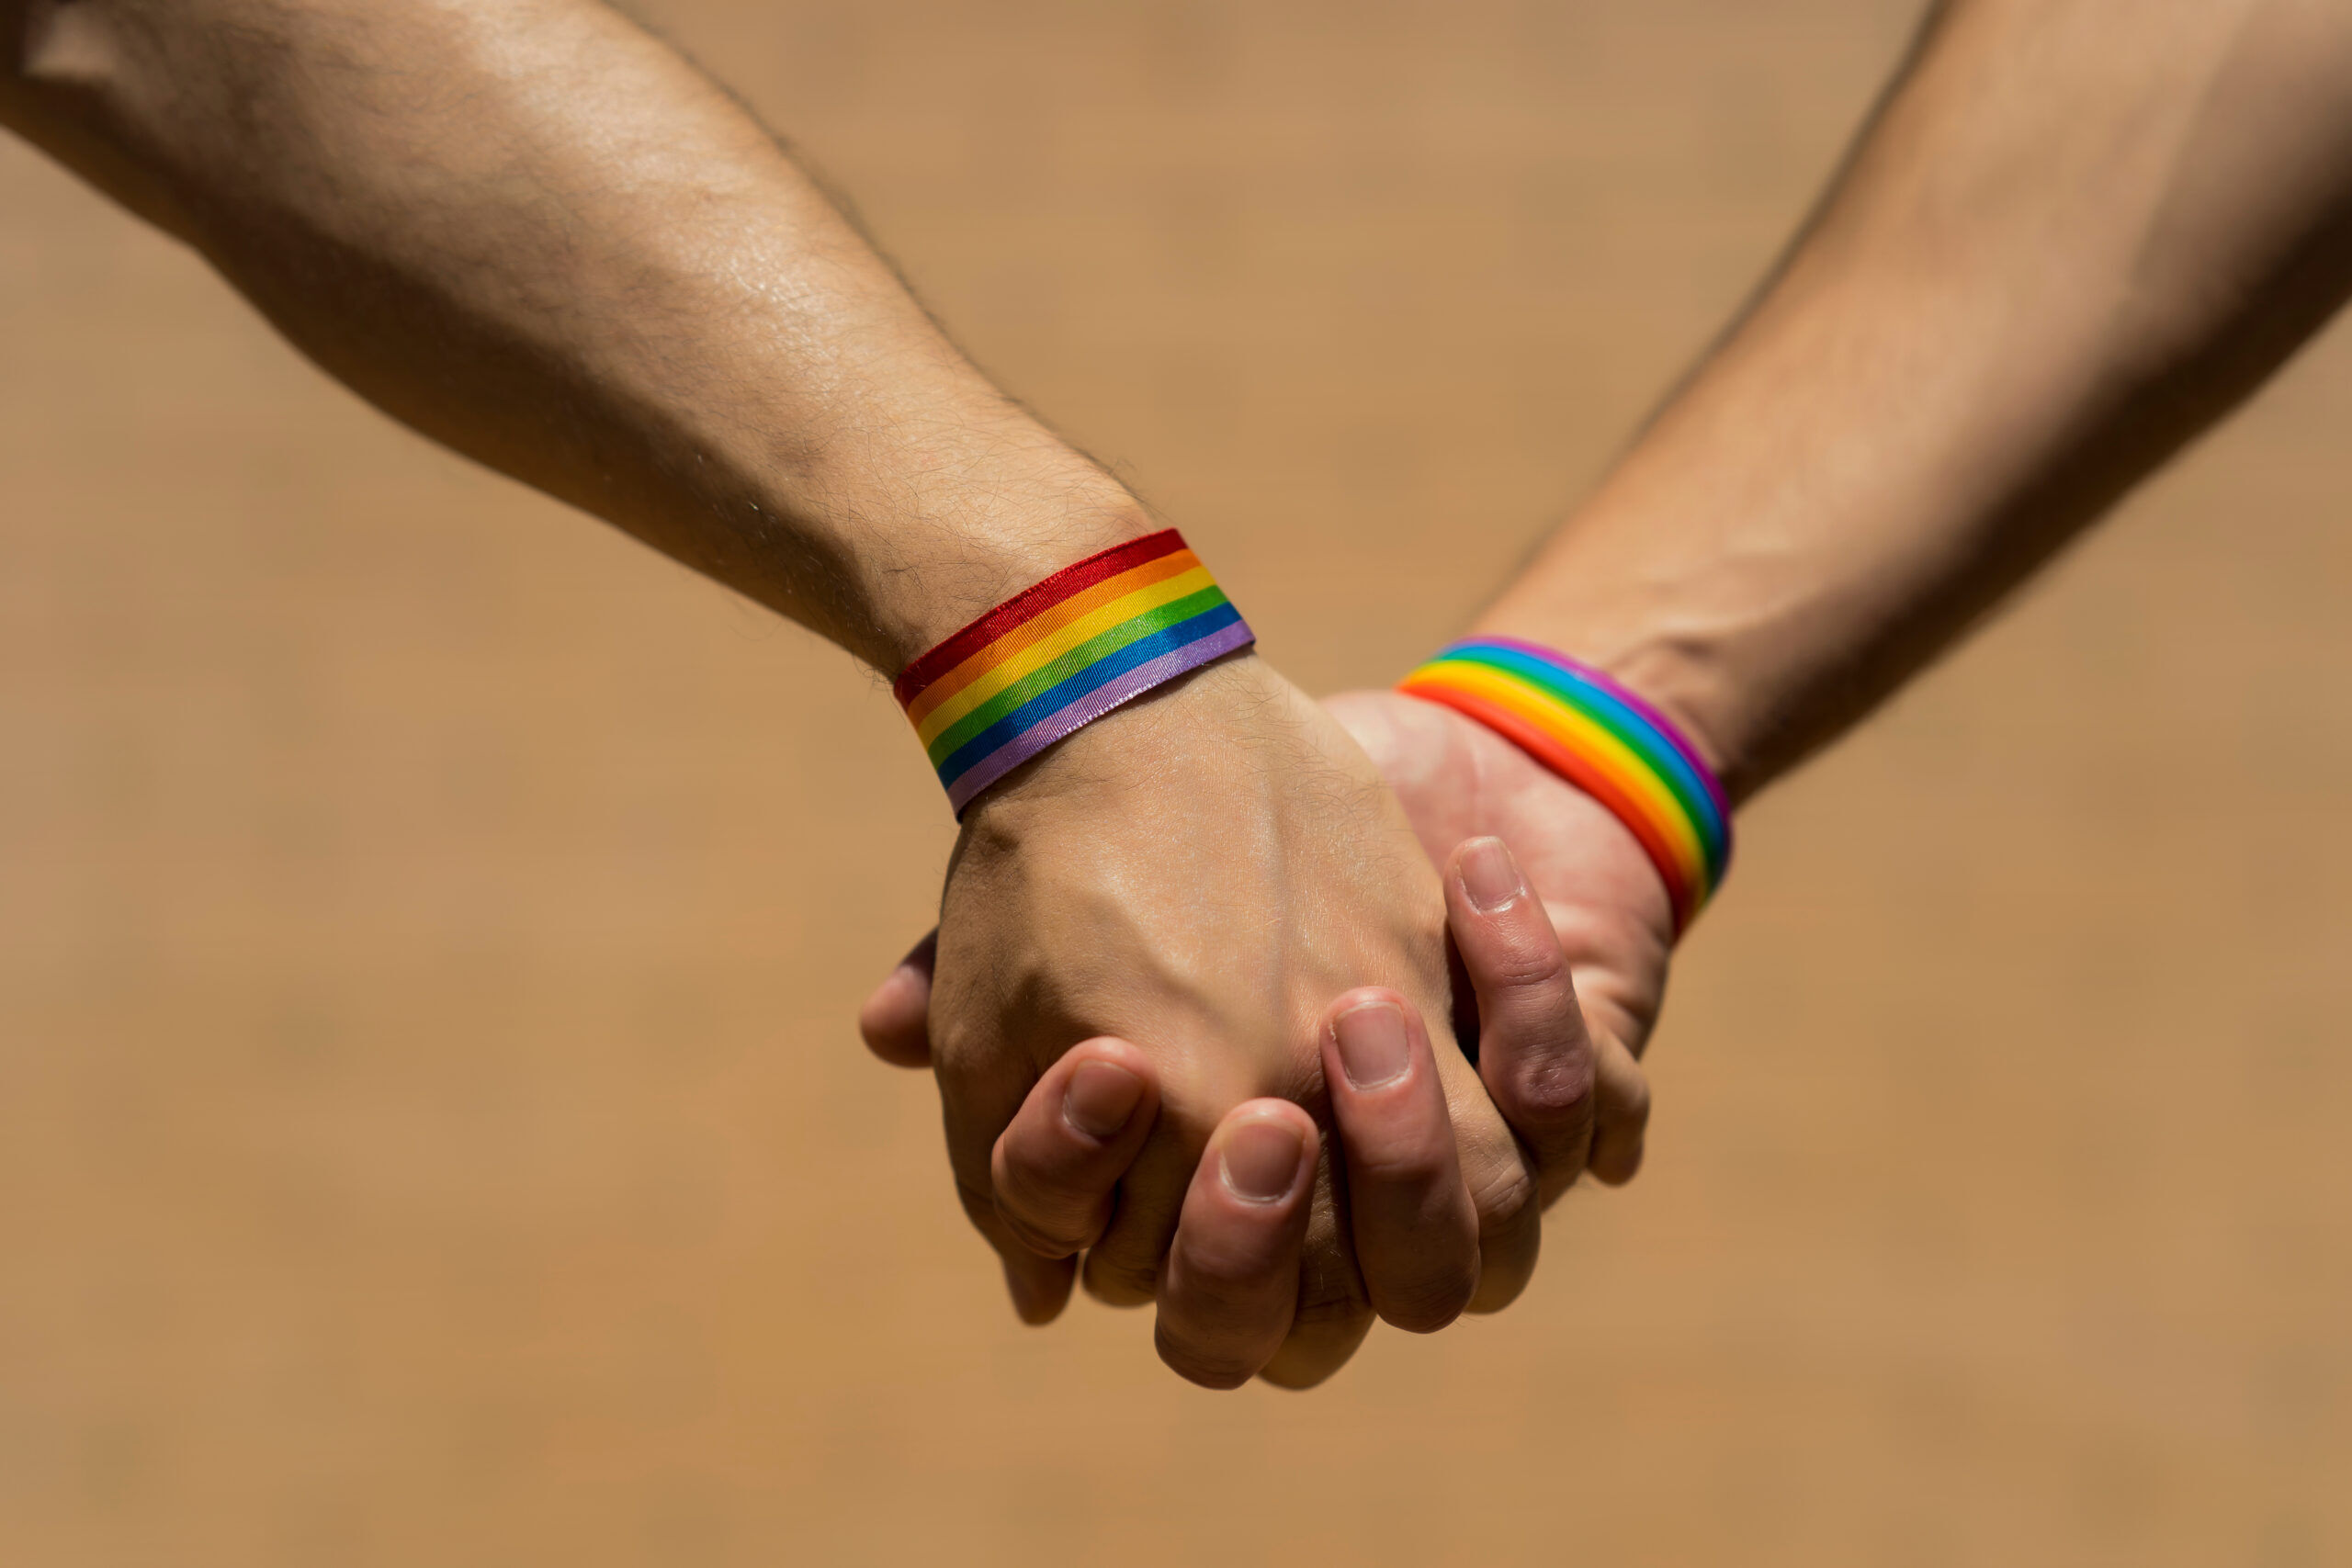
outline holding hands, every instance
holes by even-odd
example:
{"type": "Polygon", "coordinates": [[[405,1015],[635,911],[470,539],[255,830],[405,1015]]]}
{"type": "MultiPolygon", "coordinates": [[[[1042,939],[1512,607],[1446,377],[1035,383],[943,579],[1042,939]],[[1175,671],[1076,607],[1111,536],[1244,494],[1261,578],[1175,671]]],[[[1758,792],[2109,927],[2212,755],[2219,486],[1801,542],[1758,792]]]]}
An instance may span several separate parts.
{"type": "Polygon", "coordinates": [[[1419,1331],[1510,1302],[1534,1268],[1542,1209],[1584,1172],[1623,1182],[1640,1164],[1647,1094],[1635,1061],[1657,1018],[1672,943],[1724,874],[1730,807],[1714,774],[1747,794],[1849,728],[2279,364],[2352,294],[2352,8],[2168,3],[2149,28],[2146,0],[1939,4],[1831,190],[1764,288],[1482,624],[1573,647],[1591,666],[1499,636],[1448,651],[1453,677],[1314,704],[1265,665],[1214,584],[1155,553],[1136,498],[978,373],[777,140],[682,58],[597,0],[0,1],[0,121],[197,250],[312,359],[401,421],[621,527],[886,671],[912,673],[981,613],[1111,554],[1143,572],[1114,617],[1100,572],[985,685],[926,681],[910,713],[963,821],[936,934],[875,993],[862,1022],[878,1054],[935,1070],[957,1188],[1030,1321],[1057,1314],[1077,1280],[1108,1302],[1158,1301],[1161,1353],[1195,1382],[1312,1383],[1348,1359],[1375,1316],[1419,1331]]]}
{"type": "MultiPolygon", "coordinates": [[[[1434,934],[1420,946],[1432,967],[1379,987],[1346,984],[1364,951],[1221,899],[1212,926],[1185,928],[1186,949],[1208,959],[1181,987],[1147,953],[1151,1005],[1053,1021],[1070,1045],[989,1126],[994,1146],[976,1158],[961,1067],[937,1048],[972,997],[953,987],[960,850],[939,934],[918,947],[870,998],[860,1023],[878,1055],[939,1070],[959,1190],[969,1215],[1000,1253],[1017,1311],[1035,1323],[1057,1315],[1077,1278],[1114,1303],[1158,1298],[1161,1356],[1193,1382],[1231,1387],[1256,1374],[1292,1386],[1319,1382],[1352,1355],[1375,1316],[1417,1332],[1442,1327],[1463,1310],[1498,1310],[1524,1289],[1537,1258],[1540,1211],[1586,1171],[1621,1182],[1637,1168],[1648,1099],[1632,1051],[1646,1037],[1664,980],[1672,922],[1663,886],[1634,838],[1610,812],[1491,731],[1446,707],[1395,694],[1361,692],[1328,704],[1317,755],[1370,807],[1357,831],[1403,874],[1388,885],[1335,878],[1315,886],[1304,908],[1329,909],[1328,888],[1415,897],[1435,892],[1476,1005],[1450,1009],[1434,934]],[[1227,930],[1295,939],[1309,969],[1260,1021],[1232,999],[1270,991],[1275,964],[1301,964],[1277,945],[1219,948],[1227,930]],[[1213,1024],[1260,1028],[1256,1071],[1239,1066],[1213,1024]],[[1454,1010],[1475,1032],[1475,1067],[1450,1026],[1454,1010]],[[1391,814],[1399,809],[1412,837],[1400,856],[1391,814]],[[1523,847],[1523,868],[1497,830],[1523,847]]],[[[1197,791],[1182,790],[1175,821],[1199,825],[1202,852],[1231,856],[1232,816],[1194,812],[1197,791]]],[[[1310,798],[1325,829],[1337,825],[1328,777],[1310,798]]],[[[1332,922],[1358,945],[1368,929],[1359,917],[1332,922]]],[[[1156,865],[1167,841],[1166,829],[1144,834],[1156,865]]]]}

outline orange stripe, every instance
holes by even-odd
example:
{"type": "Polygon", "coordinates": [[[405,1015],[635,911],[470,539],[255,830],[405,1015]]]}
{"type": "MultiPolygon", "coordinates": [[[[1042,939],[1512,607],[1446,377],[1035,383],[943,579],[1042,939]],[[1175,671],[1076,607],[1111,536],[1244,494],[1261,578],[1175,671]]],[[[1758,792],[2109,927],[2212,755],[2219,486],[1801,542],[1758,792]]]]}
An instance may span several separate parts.
{"type": "Polygon", "coordinates": [[[1704,886],[1707,860],[1704,843],[1686,807],[1642,755],[1590,715],[1537,687],[1520,675],[1480,664],[1442,663],[1414,677],[1422,682],[1441,682],[1510,709],[1605,772],[1627,795],[1640,802],[1645,814],[1671,841],[1678,860],[1685,866],[1694,886],[1704,886]]]}
{"type": "Polygon", "coordinates": [[[932,682],[907,705],[906,713],[918,728],[932,711],[1016,653],[1114,599],[1199,566],[1199,559],[1188,547],[1150,560],[1073,595],[996,639],[932,682]]]}
{"type": "Polygon", "coordinates": [[[1634,834],[1667,886],[1678,935],[1697,911],[1697,890],[1688,872],[1647,813],[1591,762],[1509,709],[1465,692],[1409,679],[1398,688],[1410,695],[1444,705],[1497,731],[1602,804],[1634,834]]]}

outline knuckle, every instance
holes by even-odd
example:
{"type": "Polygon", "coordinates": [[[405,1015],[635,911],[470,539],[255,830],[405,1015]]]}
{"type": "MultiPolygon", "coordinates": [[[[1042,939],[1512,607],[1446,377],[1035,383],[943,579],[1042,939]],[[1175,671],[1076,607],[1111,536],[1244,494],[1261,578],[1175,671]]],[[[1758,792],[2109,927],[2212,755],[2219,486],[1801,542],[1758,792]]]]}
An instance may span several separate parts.
{"type": "Polygon", "coordinates": [[[1304,1292],[1292,1315],[1290,1329],[1257,1374],[1273,1385],[1290,1389],[1307,1389],[1326,1381],[1354,1358],[1377,1318],[1366,1298],[1344,1290],[1317,1295],[1304,1292]]]}
{"type": "Polygon", "coordinates": [[[1411,1144],[1350,1152],[1349,1169],[1351,1185],[1411,1190],[1433,1189],[1453,1179],[1452,1148],[1424,1140],[1411,1144]]]}
{"type": "Polygon", "coordinates": [[[1589,1052],[1548,1052],[1538,1054],[1510,1075],[1508,1085],[1510,1118],[1515,1124],[1524,1122],[1548,1132],[1580,1131],[1590,1124],[1595,1114],[1596,1072],[1589,1052]]]}
{"type": "Polygon", "coordinates": [[[1652,1093],[1645,1080],[1637,1080],[1623,1093],[1620,1105],[1612,1110],[1611,1120],[1636,1133],[1645,1131],[1651,1118],[1653,1104],[1652,1093]]]}
{"type": "Polygon", "coordinates": [[[1298,1299],[1298,1306],[1291,1310],[1291,1333],[1333,1331],[1359,1331],[1378,1317],[1368,1300],[1352,1295],[1326,1295],[1317,1300],[1298,1299]]]}
{"type": "Polygon", "coordinates": [[[959,1177],[956,1179],[956,1189],[958,1199],[968,1219],[985,1234],[992,1234],[1000,1216],[994,1192],[959,1177]]]}
{"type": "Polygon", "coordinates": [[[1099,1247],[1088,1253],[1080,1280],[1089,1295],[1110,1306],[1134,1306],[1151,1300],[1158,1294],[1159,1280],[1159,1270],[1152,1265],[1113,1256],[1099,1247]]]}
{"type": "Polygon", "coordinates": [[[1542,1249],[1541,1191],[1533,1191],[1521,1202],[1506,1205],[1491,1222],[1482,1224],[1479,1241],[1479,1272],[1468,1311],[1482,1314],[1500,1311],[1517,1298],[1532,1278],[1542,1249]]]}
{"type": "Polygon", "coordinates": [[[1534,1254],[1530,1252],[1508,1268],[1490,1269],[1483,1273],[1472,1300],[1465,1309],[1468,1314],[1483,1315],[1504,1311],[1519,1299],[1532,1280],[1534,1265],[1534,1254]]]}
{"type": "Polygon", "coordinates": [[[1606,1187],[1621,1187],[1632,1181],[1638,1174],[1643,1163],[1643,1149],[1637,1142],[1621,1150],[1613,1150],[1606,1159],[1595,1161],[1592,1170],[1595,1179],[1606,1187]]]}
{"type": "Polygon", "coordinates": [[[1321,1335],[1362,1332],[1376,1316],[1367,1296],[1351,1280],[1348,1289],[1302,1289],[1292,1312],[1293,1332],[1321,1335]]]}
{"type": "Polygon", "coordinates": [[[1097,1200],[1058,1185],[1015,1162],[1007,1162],[1000,1169],[995,1208],[1006,1224],[1034,1247],[1042,1242],[1054,1249],[1047,1256],[1067,1256],[1090,1243],[1099,1205],[1097,1200]]]}
{"type": "Polygon", "coordinates": [[[1534,932],[1513,937],[1499,943],[1488,976],[1496,991],[1510,997],[1565,988],[1569,982],[1569,966],[1557,941],[1546,930],[1538,941],[1534,932]]]}
{"type": "Polygon", "coordinates": [[[1295,1361],[1277,1355],[1258,1375],[1270,1384],[1289,1391],[1301,1392],[1317,1387],[1337,1374],[1354,1353],[1351,1350],[1331,1359],[1295,1361]]]}
{"type": "Polygon", "coordinates": [[[1605,1186],[1622,1186],[1633,1179],[1643,1164],[1645,1138],[1639,1128],[1611,1130],[1597,1138],[1589,1164],[1592,1176],[1605,1186]]]}
{"type": "Polygon", "coordinates": [[[1201,1315],[1222,1320],[1239,1318],[1261,1307],[1272,1284],[1275,1283],[1268,1260],[1253,1250],[1235,1247],[1194,1244],[1182,1250],[1180,1266],[1171,1271],[1171,1282],[1180,1287],[1184,1300],[1201,1315]]]}
{"type": "Polygon", "coordinates": [[[1071,1227],[1039,1223],[1000,1201],[997,1212],[1007,1231],[1028,1250],[1046,1258],[1067,1258],[1083,1249],[1089,1237],[1071,1227]]]}
{"type": "Polygon", "coordinates": [[[1469,1178],[1473,1206],[1478,1217],[1482,1236],[1523,1223],[1539,1211],[1540,1194],[1537,1181],[1522,1162],[1512,1160],[1469,1178]]]}

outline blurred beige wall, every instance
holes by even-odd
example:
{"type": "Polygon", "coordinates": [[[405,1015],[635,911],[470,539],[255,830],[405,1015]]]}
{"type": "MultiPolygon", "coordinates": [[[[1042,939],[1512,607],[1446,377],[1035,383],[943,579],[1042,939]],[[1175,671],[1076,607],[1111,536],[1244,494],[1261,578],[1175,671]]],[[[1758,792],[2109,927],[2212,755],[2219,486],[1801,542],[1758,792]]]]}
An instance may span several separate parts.
{"type": "MultiPolygon", "coordinates": [[[[1051,1332],[1020,1331],[950,1196],[929,1084],[868,1061],[850,1021],[865,983],[924,926],[952,826],[887,694],[843,658],[610,533],[400,433],[300,362],[191,259],[15,145],[0,146],[0,1551],[6,1564],[1399,1563],[2324,1563],[2352,1561],[2352,829],[2351,343],[2338,333],[1894,710],[1753,810],[1734,884],[1690,942],[1654,1055],[1659,1106],[1650,1169],[1623,1194],[1576,1193],[1552,1220],[1545,1272],[1515,1311],[1422,1341],[1384,1332],[1323,1392],[1201,1393],[1159,1369],[1147,1317],[1082,1305],[1051,1332]]],[[[1386,680],[1463,621],[1738,299],[1803,208],[1908,33],[1913,0],[1169,0],[1165,3],[660,0],[653,14],[835,176],[980,360],[1133,479],[1210,554],[1280,664],[1317,690],[1386,680]]]]}

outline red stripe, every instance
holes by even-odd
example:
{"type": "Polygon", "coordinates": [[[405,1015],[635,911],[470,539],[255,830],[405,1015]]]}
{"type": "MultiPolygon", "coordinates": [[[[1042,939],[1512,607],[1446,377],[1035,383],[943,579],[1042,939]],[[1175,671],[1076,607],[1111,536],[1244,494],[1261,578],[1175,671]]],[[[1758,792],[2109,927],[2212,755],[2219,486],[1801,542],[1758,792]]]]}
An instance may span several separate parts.
{"type": "Polygon", "coordinates": [[[1600,771],[1547,734],[1510,711],[1465,693],[1440,685],[1423,685],[1408,679],[1399,689],[1410,695],[1449,706],[1497,731],[1608,807],[1635,835],[1668,886],[1678,936],[1693,915],[1691,892],[1678,856],[1641,807],[1600,771]]]}
{"type": "Polygon", "coordinates": [[[1051,575],[979,617],[911,662],[894,682],[894,695],[903,707],[933,682],[1013,629],[1065,600],[1109,578],[1185,547],[1179,530],[1170,528],[1115,546],[1051,575]]]}

